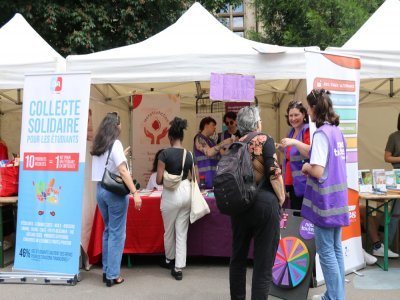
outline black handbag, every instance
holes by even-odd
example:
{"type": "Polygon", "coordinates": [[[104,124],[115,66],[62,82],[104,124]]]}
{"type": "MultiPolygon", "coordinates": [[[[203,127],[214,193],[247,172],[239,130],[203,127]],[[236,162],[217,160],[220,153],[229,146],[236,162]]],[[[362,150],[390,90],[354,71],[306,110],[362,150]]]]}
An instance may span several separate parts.
{"type": "Polygon", "coordinates": [[[126,185],[121,176],[120,176],[109,171],[107,168],[108,163],[109,159],[112,149],[113,145],[112,145],[109,151],[101,183],[101,186],[105,189],[121,196],[125,196],[129,194],[130,192],[129,188],[126,185]]]}

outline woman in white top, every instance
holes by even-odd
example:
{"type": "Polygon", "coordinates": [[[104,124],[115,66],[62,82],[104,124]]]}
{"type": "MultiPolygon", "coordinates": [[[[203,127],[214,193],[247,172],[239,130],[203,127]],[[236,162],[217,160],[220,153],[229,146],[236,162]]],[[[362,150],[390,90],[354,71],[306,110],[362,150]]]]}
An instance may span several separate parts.
{"type": "Polygon", "coordinates": [[[105,227],[103,234],[102,254],[103,274],[103,280],[109,288],[113,285],[122,283],[124,280],[120,275],[120,268],[126,233],[126,220],[129,201],[128,195],[121,196],[105,189],[101,186],[101,182],[109,152],[111,151],[107,167],[110,172],[120,175],[133,196],[136,209],[140,210],[142,201],[133,182],[127,167],[126,153],[129,149],[129,147],[124,151],[121,143],[118,139],[121,131],[121,125],[120,118],[117,112],[108,113],[102,121],[98,129],[94,138],[91,154],[93,156],[92,165],[92,181],[98,181],[96,195],[98,206],[104,221],[105,227]]]}
{"type": "Polygon", "coordinates": [[[162,190],[163,188],[163,186],[162,185],[158,185],[156,181],[157,171],[157,167],[158,163],[159,155],[163,150],[164,149],[159,149],[155,155],[151,172],[152,172],[151,176],[150,177],[146,188],[147,190],[151,190],[155,189],[158,190],[162,190]]]}

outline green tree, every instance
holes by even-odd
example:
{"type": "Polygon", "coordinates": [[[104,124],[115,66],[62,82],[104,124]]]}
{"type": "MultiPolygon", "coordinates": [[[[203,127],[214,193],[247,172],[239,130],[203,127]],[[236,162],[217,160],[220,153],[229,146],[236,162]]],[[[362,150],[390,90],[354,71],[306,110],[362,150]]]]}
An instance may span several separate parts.
{"type": "Polygon", "coordinates": [[[319,46],[322,50],[329,46],[342,46],[361,26],[370,16],[385,0],[293,0],[289,1],[275,0],[255,0],[256,10],[258,19],[263,25],[263,33],[250,33],[250,36],[254,39],[273,44],[277,44],[287,46],[306,46],[315,45],[319,46]]]}
{"type": "MultiPolygon", "coordinates": [[[[71,54],[82,54],[100,51],[139,42],[144,40],[161,31],[176,21],[195,1],[191,0],[95,0],[88,1],[84,0],[67,1],[61,0],[17,0],[15,1],[0,1],[0,26],[7,22],[17,12],[21,13],[36,31],[57,51],[64,56],[71,54]]],[[[202,3],[210,12],[216,12],[227,4],[236,4],[242,1],[234,0],[227,1],[219,0],[205,0],[197,2],[202,3]]]]}

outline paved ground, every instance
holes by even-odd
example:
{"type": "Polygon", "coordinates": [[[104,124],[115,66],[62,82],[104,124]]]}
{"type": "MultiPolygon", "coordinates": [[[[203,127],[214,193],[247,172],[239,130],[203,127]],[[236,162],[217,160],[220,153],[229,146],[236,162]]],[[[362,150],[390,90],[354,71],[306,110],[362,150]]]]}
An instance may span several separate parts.
{"type": "MultiPolygon", "coordinates": [[[[123,284],[107,288],[102,282],[102,271],[100,266],[93,266],[90,271],[81,270],[81,281],[75,286],[26,284],[0,284],[0,299],[47,299],[51,300],[78,299],[124,299],[157,300],[172,299],[181,300],[229,299],[228,270],[228,259],[205,258],[199,259],[189,258],[188,266],[184,272],[184,277],[182,281],[176,281],[167,270],[158,266],[158,257],[151,256],[145,257],[133,256],[133,268],[127,268],[125,260],[123,263],[122,274],[125,279],[123,284]]],[[[354,282],[357,275],[352,274],[345,277],[349,280],[346,290],[346,299],[382,299],[389,300],[400,299],[400,278],[397,279],[398,287],[394,289],[386,290],[367,289],[370,287],[355,288],[354,282]]],[[[325,286],[309,289],[308,300],[314,295],[323,293],[325,286]]],[[[394,270],[400,271],[400,259],[396,260],[390,260],[390,267],[394,270]]],[[[249,265],[247,276],[247,285],[248,297],[250,294],[250,288],[252,271],[249,265]]],[[[368,270],[378,270],[377,265],[360,271],[366,275],[368,270]]],[[[392,276],[400,273],[394,273],[389,271],[383,276],[392,276]]],[[[11,266],[0,270],[4,272],[11,272],[11,266]]]]}

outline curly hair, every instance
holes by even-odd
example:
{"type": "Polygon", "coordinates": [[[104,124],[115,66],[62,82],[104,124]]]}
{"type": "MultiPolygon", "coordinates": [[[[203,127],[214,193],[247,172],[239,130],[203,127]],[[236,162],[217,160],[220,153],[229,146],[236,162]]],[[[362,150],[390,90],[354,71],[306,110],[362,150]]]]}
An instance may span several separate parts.
{"type": "Polygon", "coordinates": [[[307,95],[307,101],[309,106],[314,109],[315,121],[317,128],[321,127],[325,122],[327,122],[332,125],[338,126],[340,123],[339,116],[335,112],[333,108],[332,102],[330,98],[330,92],[326,90],[322,89],[314,89],[307,95]]]}
{"type": "Polygon", "coordinates": [[[199,128],[199,130],[200,132],[204,130],[205,126],[206,125],[212,123],[214,123],[216,125],[217,123],[214,118],[213,118],[209,116],[204,118],[200,121],[199,128]]]}
{"type": "Polygon", "coordinates": [[[237,118],[238,128],[241,133],[241,134],[245,135],[257,129],[257,123],[261,120],[260,115],[259,108],[254,106],[245,106],[247,107],[242,107],[239,111],[237,115],[237,118]]]}
{"type": "Polygon", "coordinates": [[[293,100],[291,101],[290,101],[287,108],[285,117],[288,125],[291,126],[290,122],[289,121],[289,111],[294,108],[297,108],[304,116],[303,123],[308,123],[309,121],[309,117],[306,109],[301,101],[293,100]]]}
{"type": "Polygon", "coordinates": [[[121,132],[120,126],[120,115],[116,112],[109,112],[103,119],[99,127],[96,132],[93,143],[91,152],[89,153],[93,156],[100,156],[109,149],[114,142],[119,136],[121,132]]]}
{"type": "Polygon", "coordinates": [[[171,125],[168,132],[168,136],[170,140],[175,140],[180,139],[178,140],[183,141],[184,135],[184,131],[187,127],[187,121],[186,119],[182,119],[178,117],[175,117],[169,124],[171,125]]]}

